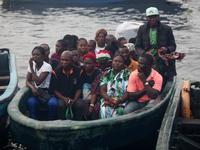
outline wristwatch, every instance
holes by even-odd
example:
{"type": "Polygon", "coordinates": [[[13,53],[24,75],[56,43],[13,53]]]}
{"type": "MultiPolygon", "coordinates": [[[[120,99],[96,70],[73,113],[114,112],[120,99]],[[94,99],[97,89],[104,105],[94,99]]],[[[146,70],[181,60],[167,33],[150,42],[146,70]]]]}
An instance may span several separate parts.
{"type": "Polygon", "coordinates": [[[90,104],[91,107],[94,107],[94,104],[90,104]]]}
{"type": "Polygon", "coordinates": [[[149,83],[147,82],[145,82],[144,85],[145,86],[149,85],[149,83]]]}

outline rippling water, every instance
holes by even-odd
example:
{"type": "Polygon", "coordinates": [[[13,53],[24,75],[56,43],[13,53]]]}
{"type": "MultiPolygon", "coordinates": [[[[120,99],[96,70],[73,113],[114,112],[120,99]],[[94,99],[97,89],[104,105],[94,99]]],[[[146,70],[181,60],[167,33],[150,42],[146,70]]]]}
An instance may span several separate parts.
{"type": "Polygon", "coordinates": [[[49,44],[51,48],[51,55],[55,50],[55,44],[57,40],[62,38],[66,34],[74,34],[80,37],[84,37],[88,40],[93,39],[96,31],[100,28],[104,28],[107,29],[109,34],[115,34],[116,26],[125,21],[131,21],[144,22],[146,21],[145,14],[145,9],[150,6],[155,6],[159,8],[160,12],[160,20],[164,23],[169,24],[173,29],[176,40],[178,46],[177,51],[182,52],[186,52],[187,56],[181,63],[177,63],[178,74],[182,77],[190,78],[197,77],[198,80],[198,65],[195,64],[199,62],[198,56],[199,52],[199,23],[197,19],[199,16],[198,6],[200,3],[198,0],[191,0],[183,5],[174,3],[168,4],[163,0],[140,0],[145,3],[135,2],[130,0],[130,1],[112,4],[96,5],[78,5],[60,4],[38,3],[40,4],[32,3],[19,3],[13,4],[11,8],[6,8],[0,7],[0,46],[1,48],[5,47],[10,48],[11,52],[16,55],[16,62],[18,70],[19,82],[19,86],[21,87],[25,85],[25,80],[27,69],[28,61],[31,56],[31,51],[34,47],[43,43],[49,44]],[[191,14],[185,13],[186,7],[190,7],[193,11],[191,14]]]}
{"type": "Polygon", "coordinates": [[[115,34],[115,30],[118,25],[123,22],[126,21],[146,22],[145,13],[146,7],[155,6],[160,10],[160,19],[162,22],[171,26],[174,33],[177,45],[177,52],[186,52],[187,54],[183,61],[176,63],[179,78],[186,78],[199,80],[200,66],[199,67],[200,61],[199,57],[200,55],[200,24],[199,20],[200,16],[200,0],[184,0],[184,3],[180,0],[173,0],[176,1],[181,1],[181,3],[174,3],[168,4],[163,0],[140,0],[139,2],[135,0],[130,0],[125,2],[111,4],[97,5],[78,5],[60,4],[38,3],[40,4],[32,3],[21,3],[13,4],[11,8],[5,8],[0,5],[0,48],[9,48],[11,52],[16,55],[16,63],[18,71],[19,81],[19,86],[22,87],[25,85],[25,80],[27,71],[28,61],[31,56],[31,52],[34,47],[43,43],[49,44],[51,48],[51,55],[55,50],[55,45],[56,41],[62,38],[66,34],[73,34],[79,37],[84,37],[88,40],[93,39],[97,30],[101,28],[104,28],[108,30],[108,34],[115,34]],[[190,8],[193,12],[189,14],[185,11],[190,8]]]}

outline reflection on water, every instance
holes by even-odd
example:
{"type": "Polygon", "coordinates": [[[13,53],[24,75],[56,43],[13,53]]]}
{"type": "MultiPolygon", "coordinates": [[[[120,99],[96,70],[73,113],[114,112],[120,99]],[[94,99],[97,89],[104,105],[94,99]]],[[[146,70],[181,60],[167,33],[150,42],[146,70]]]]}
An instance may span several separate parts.
{"type": "MultiPolygon", "coordinates": [[[[195,40],[198,45],[196,34],[199,28],[199,24],[194,18],[188,23],[188,16],[197,17],[193,15],[188,15],[185,11],[186,4],[182,5],[178,4],[168,4],[163,1],[165,0],[140,0],[144,3],[135,2],[135,0],[130,0],[122,3],[98,5],[83,5],[61,4],[37,3],[14,3],[11,8],[7,9],[0,7],[0,18],[1,22],[0,27],[0,47],[5,47],[10,48],[11,52],[15,54],[17,58],[17,64],[19,80],[19,85],[20,87],[24,86],[27,69],[28,61],[31,55],[31,51],[34,47],[43,43],[49,44],[51,48],[51,55],[55,50],[55,46],[56,41],[62,38],[66,34],[74,34],[80,37],[84,37],[88,40],[93,39],[97,30],[101,28],[106,28],[109,34],[115,34],[116,26],[125,21],[131,21],[144,22],[146,21],[145,14],[145,9],[150,6],[155,6],[159,8],[160,12],[160,20],[164,23],[169,24],[173,29],[178,47],[177,51],[182,52],[187,52],[187,56],[181,63],[177,63],[179,74],[186,75],[187,73],[181,69],[190,71],[190,76],[197,68],[193,67],[188,61],[190,59],[198,61],[196,53],[200,53],[197,50],[199,46],[194,46],[195,40]]],[[[195,7],[195,5],[191,4],[191,7],[195,7]]]]}

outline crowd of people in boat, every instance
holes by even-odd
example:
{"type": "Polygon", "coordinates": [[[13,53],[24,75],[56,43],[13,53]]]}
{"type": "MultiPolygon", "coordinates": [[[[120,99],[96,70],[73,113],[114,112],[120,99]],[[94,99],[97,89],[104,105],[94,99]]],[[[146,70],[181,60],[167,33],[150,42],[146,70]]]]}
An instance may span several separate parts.
{"type": "Polygon", "coordinates": [[[170,27],[159,22],[159,13],[156,7],[151,7],[146,10],[147,23],[139,27],[136,38],[131,38],[128,42],[124,36],[117,39],[114,35],[110,34],[104,29],[99,29],[96,33],[94,39],[88,41],[84,38],[79,38],[75,35],[66,35],[61,39],[56,42],[55,46],[56,52],[49,57],[50,51],[48,44],[43,44],[35,47],[32,51],[32,56],[29,61],[26,84],[32,91],[32,95],[27,101],[27,107],[30,118],[36,119],[35,112],[35,108],[42,107],[47,107],[49,110],[48,120],[64,119],[83,120],[90,120],[101,119],[119,116],[133,112],[144,107],[153,99],[157,98],[166,83],[167,78],[171,78],[176,75],[175,64],[175,60],[171,59],[167,60],[163,59],[165,55],[175,51],[176,46],[173,34],[170,27]]]}

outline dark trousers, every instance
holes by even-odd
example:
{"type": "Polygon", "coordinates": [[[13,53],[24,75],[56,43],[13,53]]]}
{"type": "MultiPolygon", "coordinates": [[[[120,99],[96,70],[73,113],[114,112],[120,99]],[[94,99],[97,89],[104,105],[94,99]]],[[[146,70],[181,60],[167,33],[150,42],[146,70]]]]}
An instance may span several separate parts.
{"type": "MultiPolygon", "coordinates": [[[[72,108],[72,111],[74,116],[73,120],[79,120],[79,121],[83,119],[84,113],[84,103],[82,99],[80,97],[75,103],[72,108]]],[[[65,102],[62,99],[58,99],[57,115],[58,119],[65,120],[66,120],[66,115],[65,117],[67,107],[66,106],[65,102]]]]}

